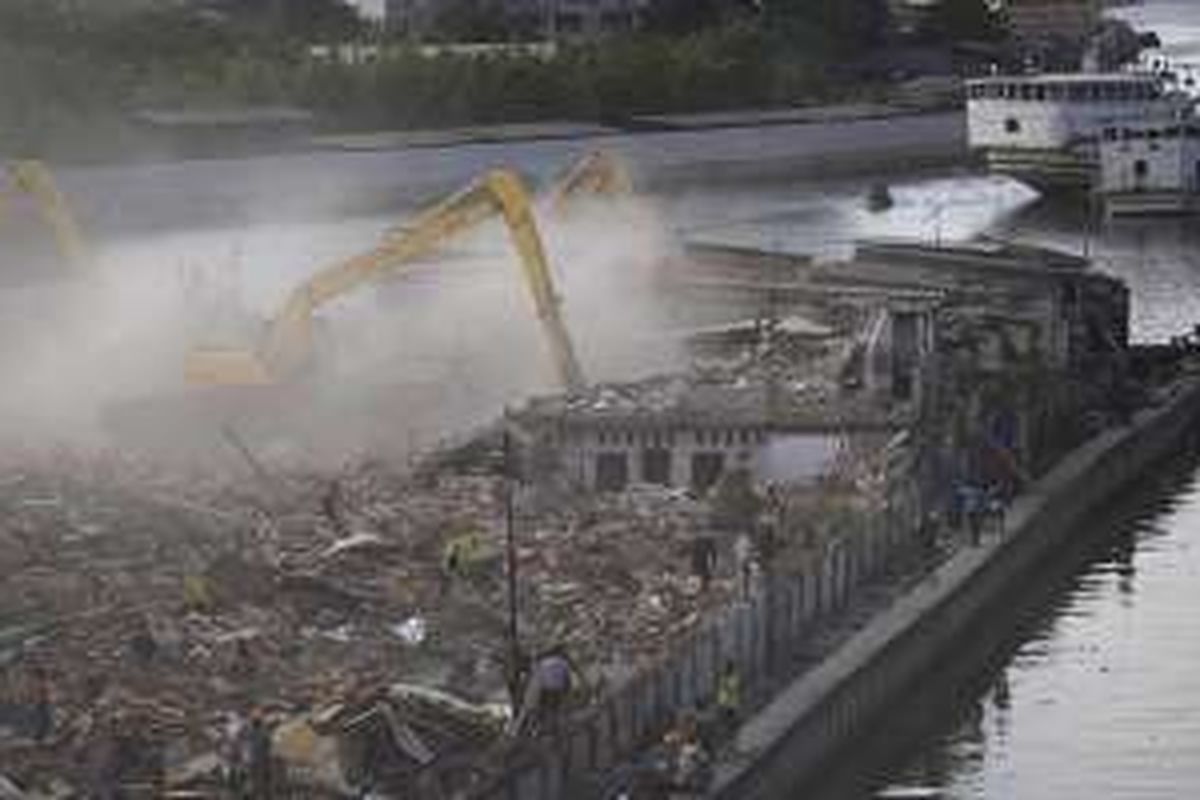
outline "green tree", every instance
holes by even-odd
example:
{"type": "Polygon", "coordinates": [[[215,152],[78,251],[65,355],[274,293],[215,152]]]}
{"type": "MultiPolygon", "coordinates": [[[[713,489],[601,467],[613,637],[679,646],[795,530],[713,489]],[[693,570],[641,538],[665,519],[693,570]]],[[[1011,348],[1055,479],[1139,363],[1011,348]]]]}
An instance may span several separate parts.
{"type": "Polygon", "coordinates": [[[767,29],[774,35],[777,44],[783,51],[802,54],[807,58],[824,61],[858,55],[880,43],[886,32],[888,16],[885,0],[772,0],[767,0],[766,7],[767,29]]]}
{"type": "Polygon", "coordinates": [[[644,12],[644,28],[649,32],[676,36],[694,33],[728,24],[738,19],[751,17],[757,14],[760,7],[751,0],[650,0],[644,12]]]}
{"type": "Polygon", "coordinates": [[[495,0],[450,0],[439,5],[433,21],[433,26],[436,37],[445,41],[472,42],[496,42],[508,39],[510,30],[503,6],[495,0]]]}
{"type": "Polygon", "coordinates": [[[952,41],[981,40],[992,40],[1001,36],[1003,31],[996,14],[984,0],[942,0],[932,15],[926,32],[935,37],[952,41]]]}

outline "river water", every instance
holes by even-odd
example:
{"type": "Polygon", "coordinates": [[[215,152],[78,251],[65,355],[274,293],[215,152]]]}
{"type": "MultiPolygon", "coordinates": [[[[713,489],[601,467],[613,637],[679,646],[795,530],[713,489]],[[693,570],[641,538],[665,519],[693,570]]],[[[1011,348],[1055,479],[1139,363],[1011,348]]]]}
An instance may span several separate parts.
{"type": "MultiPolygon", "coordinates": [[[[1149,800],[1200,797],[1200,642],[1194,610],[1200,606],[1200,456],[1193,450],[1156,472],[1085,525],[1086,543],[1029,579],[1023,608],[985,626],[987,631],[948,658],[948,663],[883,720],[819,796],[834,799],[898,797],[967,800],[1149,800]]],[[[1133,289],[1135,336],[1159,340],[1200,323],[1200,232],[1195,222],[1131,221],[1092,226],[1080,210],[1035,204],[997,221],[992,230],[1023,239],[1092,254],[1103,269],[1123,277],[1133,289]]],[[[1155,1],[1121,11],[1142,27],[1159,31],[1166,54],[1173,62],[1200,61],[1200,4],[1155,1]]]]}

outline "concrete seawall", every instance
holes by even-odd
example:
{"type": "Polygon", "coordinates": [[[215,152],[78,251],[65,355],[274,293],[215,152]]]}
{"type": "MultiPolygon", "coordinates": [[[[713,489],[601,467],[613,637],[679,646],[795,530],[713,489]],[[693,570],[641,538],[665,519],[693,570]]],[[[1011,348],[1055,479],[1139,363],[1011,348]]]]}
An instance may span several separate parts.
{"type": "Polygon", "coordinates": [[[836,653],[783,690],[768,706],[744,724],[735,741],[735,756],[719,766],[711,796],[741,800],[779,797],[816,777],[825,764],[859,736],[921,675],[937,666],[952,644],[1013,592],[1040,561],[1081,533],[1075,529],[1081,520],[1158,461],[1176,452],[1187,441],[1186,432],[1200,414],[1200,378],[1191,377],[1174,386],[1168,401],[1138,414],[1131,426],[1108,430],[1072,453],[1011,505],[1002,532],[954,557],[852,637],[836,653]]]}

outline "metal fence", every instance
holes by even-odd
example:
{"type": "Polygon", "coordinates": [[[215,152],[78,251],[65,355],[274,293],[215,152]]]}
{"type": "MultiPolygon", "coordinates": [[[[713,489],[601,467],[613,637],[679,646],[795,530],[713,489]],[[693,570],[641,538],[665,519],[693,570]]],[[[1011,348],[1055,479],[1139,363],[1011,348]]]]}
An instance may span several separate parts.
{"type": "Polygon", "coordinates": [[[794,656],[818,624],[845,608],[855,588],[877,576],[904,551],[917,545],[915,531],[908,514],[887,513],[865,517],[853,528],[826,532],[818,548],[801,555],[790,569],[762,575],[748,595],[713,614],[695,631],[675,645],[666,656],[564,723],[559,735],[530,742],[513,754],[503,774],[471,794],[472,800],[560,800],[566,797],[585,797],[597,776],[614,770],[631,756],[659,739],[684,711],[701,709],[712,704],[720,671],[728,661],[736,666],[747,698],[764,692],[773,680],[794,669],[794,656]]]}

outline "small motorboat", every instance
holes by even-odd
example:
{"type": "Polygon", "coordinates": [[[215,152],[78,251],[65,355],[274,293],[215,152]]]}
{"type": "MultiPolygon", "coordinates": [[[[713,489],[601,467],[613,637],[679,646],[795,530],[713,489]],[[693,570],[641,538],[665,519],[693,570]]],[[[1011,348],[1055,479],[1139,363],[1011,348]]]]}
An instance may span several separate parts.
{"type": "Polygon", "coordinates": [[[889,187],[886,183],[879,182],[872,185],[867,195],[866,202],[868,209],[872,212],[879,213],[890,209],[896,204],[889,187]]]}

